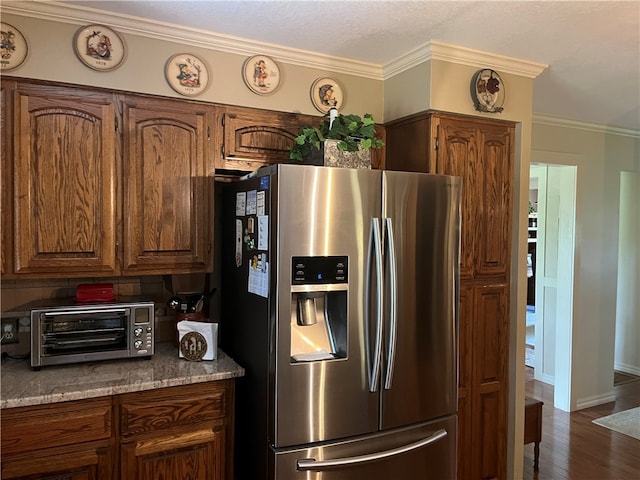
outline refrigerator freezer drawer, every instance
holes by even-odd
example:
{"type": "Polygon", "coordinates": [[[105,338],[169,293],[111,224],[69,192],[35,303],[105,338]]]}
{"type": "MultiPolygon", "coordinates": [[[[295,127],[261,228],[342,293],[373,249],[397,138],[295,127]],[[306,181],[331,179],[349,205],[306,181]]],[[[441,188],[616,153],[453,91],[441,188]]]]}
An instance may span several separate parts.
{"type": "Polygon", "coordinates": [[[444,480],[456,478],[456,436],[457,416],[451,416],[441,420],[425,423],[406,428],[393,430],[327,444],[310,446],[303,448],[271,452],[276,480],[301,480],[311,478],[321,478],[325,480],[348,480],[431,479],[444,480]],[[321,473],[321,477],[315,476],[321,473]]]}

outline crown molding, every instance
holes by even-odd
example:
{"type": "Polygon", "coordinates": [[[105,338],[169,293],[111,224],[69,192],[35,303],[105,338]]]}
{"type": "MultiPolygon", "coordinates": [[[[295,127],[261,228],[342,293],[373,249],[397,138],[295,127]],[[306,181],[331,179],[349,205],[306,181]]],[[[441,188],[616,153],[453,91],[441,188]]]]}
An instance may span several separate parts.
{"type": "Polygon", "coordinates": [[[540,114],[534,114],[531,121],[535,124],[540,124],[578,129],[607,134],[613,134],[632,137],[635,138],[640,138],[640,130],[625,129],[623,128],[584,122],[546,115],[540,114]]]}
{"type": "Polygon", "coordinates": [[[504,73],[513,74],[532,78],[536,77],[549,66],[436,41],[430,41],[385,65],[364,62],[266,43],[253,41],[241,38],[149,19],[114,13],[88,7],[65,4],[60,2],[35,0],[27,1],[5,0],[2,4],[2,10],[8,13],[46,20],[78,25],[90,23],[103,23],[125,34],[137,35],[207,49],[248,56],[253,55],[258,52],[290,64],[379,80],[385,80],[426,61],[439,60],[481,68],[490,67],[504,73]]]}
{"type": "Polygon", "coordinates": [[[309,51],[284,47],[278,45],[253,41],[241,38],[149,19],[114,13],[83,6],[76,6],[54,2],[35,0],[27,2],[23,1],[5,0],[2,4],[2,12],[34,18],[76,25],[93,24],[105,24],[121,33],[146,37],[206,49],[247,56],[254,55],[258,52],[283,62],[309,68],[320,69],[378,80],[383,80],[381,65],[327,55],[309,51]]]}
{"type": "MultiPolygon", "coordinates": [[[[480,68],[490,67],[503,73],[535,78],[546,69],[548,65],[490,53],[433,40],[408,52],[397,59],[384,65],[364,62],[266,43],[253,41],[233,36],[137,17],[108,12],[88,7],[71,5],[53,1],[32,0],[28,1],[2,0],[1,12],[40,19],[82,26],[91,23],[103,23],[123,33],[229,53],[248,56],[260,53],[290,64],[383,81],[429,60],[440,60],[480,68]]],[[[640,131],[593,124],[544,115],[533,114],[533,123],[568,127],[604,133],[610,133],[640,138],[640,131]]]]}
{"type": "Polygon", "coordinates": [[[535,78],[546,69],[548,65],[482,51],[454,45],[443,42],[432,40],[418,47],[395,60],[383,66],[385,80],[426,61],[433,60],[440,60],[458,64],[480,68],[490,67],[503,73],[512,74],[529,78],[535,78]]]}

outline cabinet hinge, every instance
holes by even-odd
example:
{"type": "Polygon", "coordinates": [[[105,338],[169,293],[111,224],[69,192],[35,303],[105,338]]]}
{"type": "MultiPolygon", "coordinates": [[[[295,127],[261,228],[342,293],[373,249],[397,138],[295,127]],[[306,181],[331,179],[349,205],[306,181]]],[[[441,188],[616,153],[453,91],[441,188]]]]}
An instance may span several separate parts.
{"type": "Polygon", "coordinates": [[[223,116],[225,115],[221,116],[221,124],[223,128],[225,125],[225,116],[223,116]]]}
{"type": "Polygon", "coordinates": [[[439,146],[439,140],[440,139],[436,138],[435,143],[435,149],[437,150],[439,146]]]}
{"type": "Polygon", "coordinates": [[[119,131],[118,117],[116,116],[114,116],[114,120],[115,130],[116,132],[119,131]]]}
{"type": "Polygon", "coordinates": [[[221,155],[224,160],[225,157],[225,151],[224,144],[222,144],[221,147],[221,155]]]}
{"type": "Polygon", "coordinates": [[[211,128],[209,125],[207,128],[207,132],[208,140],[211,140],[211,128]]]}

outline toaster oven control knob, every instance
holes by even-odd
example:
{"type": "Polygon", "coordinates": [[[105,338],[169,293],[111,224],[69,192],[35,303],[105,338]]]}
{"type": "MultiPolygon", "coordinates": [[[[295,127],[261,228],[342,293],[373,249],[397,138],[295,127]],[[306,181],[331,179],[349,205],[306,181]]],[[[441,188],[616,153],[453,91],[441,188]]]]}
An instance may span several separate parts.
{"type": "Polygon", "coordinates": [[[143,331],[144,330],[140,327],[136,327],[134,330],[134,334],[136,337],[140,337],[142,335],[143,331]]]}
{"type": "Polygon", "coordinates": [[[138,339],[134,341],[134,346],[136,349],[140,349],[142,346],[143,345],[143,341],[139,339],[138,339]]]}

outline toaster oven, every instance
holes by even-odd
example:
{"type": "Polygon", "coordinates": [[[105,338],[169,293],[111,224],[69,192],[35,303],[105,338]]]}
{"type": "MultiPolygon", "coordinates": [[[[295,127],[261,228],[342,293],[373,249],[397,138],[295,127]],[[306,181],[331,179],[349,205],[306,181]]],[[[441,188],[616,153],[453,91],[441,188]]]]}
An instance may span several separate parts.
{"type": "Polygon", "coordinates": [[[31,308],[31,367],[37,371],[43,366],[66,364],[90,361],[126,358],[150,358],[154,353],[154,303],[150,301],[120,302],[113,302],[94,304],[70,303],[31,308]]]}

